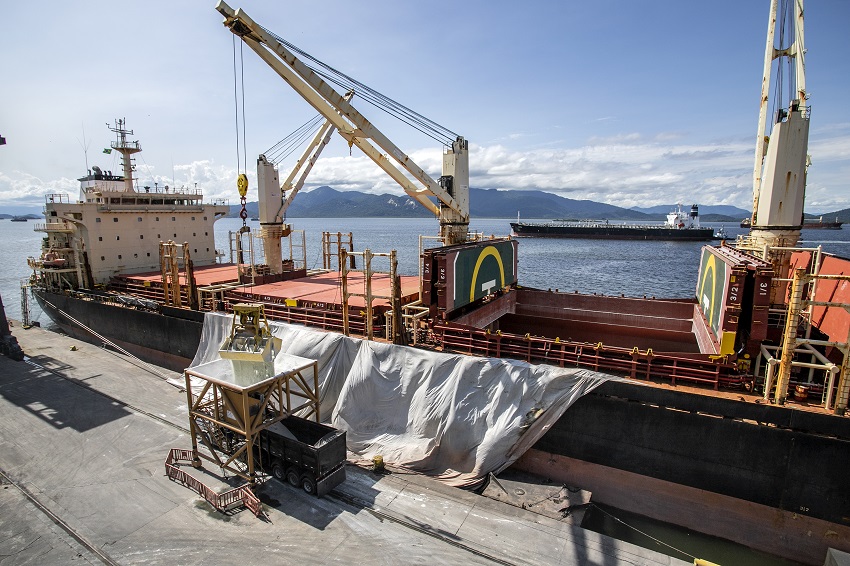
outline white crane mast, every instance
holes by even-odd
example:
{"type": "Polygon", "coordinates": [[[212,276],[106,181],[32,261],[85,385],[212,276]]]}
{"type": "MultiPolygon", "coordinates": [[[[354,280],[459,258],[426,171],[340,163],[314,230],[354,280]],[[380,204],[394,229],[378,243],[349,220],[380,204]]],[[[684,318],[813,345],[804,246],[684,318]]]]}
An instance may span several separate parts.
{"type": "MultiPolygon", "coordinates": [[[[799,239],[802,224],[805,195],[810,110],[808,106],[805,78],[805,52],[803,26],[803,0],[790,0],[793,4],[792,20],[794,40],[788,47],[776,48],[774,39],[777,17],[777,0],[771,1],[762,85],[753,180],[753,213],[751,222],[750,245],[757,251],[775,248],[791,248],[799,239]],[[765,135],[768,98],[773,60],[785,57],[794,60],[794,91],[787,108],[781,108],[777,112],[770,137],[765,135]]],[[[785,249],[767,252],[765,259],[771,262],[778,277],[786,277],[791,253],[785,249]]],[[[782,297],[772,297],[772,302],[778,302],[782,297]]]]}
{"type": "Polygon", "coordinates": [[[469,178],[468,159],[468,142],[459,136],[444,153],[443,172],[439,182],[432,178],[352,106],[348,100],[327,83],[284,45],[255,22],[241,10],[234,10],[222,0],[215,7],[224,17],[224,24],[253,50],[298,93],[333,125],[344,139],[359,148],[397,182],[412,197],[440,219],[440,235],[446,245],[467,241],[469,218],[468,207],[469,178]],[[427,197],[436,197],[440,204],[435,204],[427,197]],[[412,176],[412,181],[399,167],[412,176]]]}

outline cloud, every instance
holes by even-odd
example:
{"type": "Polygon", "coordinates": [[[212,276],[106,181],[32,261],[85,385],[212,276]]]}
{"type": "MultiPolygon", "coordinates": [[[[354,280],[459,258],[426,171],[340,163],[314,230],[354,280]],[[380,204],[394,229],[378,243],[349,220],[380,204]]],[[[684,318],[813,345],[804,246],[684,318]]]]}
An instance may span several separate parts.
{"type": "MultiPolygon", "coordinates": [[[[686,144],[674,134],[661,134],[649,139],[635,133],[596,140],[578,148],[548,147],[519,150],[500,144],[470,146],[470,184],[476,188],[541,190],[579,199],[587,199],[628,207],[695,201],[705,205],[728,204],[747,209],[751,206],[752,167],[753,151],[751,140],[745,138],[698,144],[686,144]]],[[[807,210],[830,211],[850,206],[850,197],[846,192],[846,180],[850,175],[850,132],[849,128],[830,128],[811,139],[810,150],[814,157],[808,180],[807,210]]],[[[402,189],[379,167],[355,149],[352,155],[327,157],[319,159],[305,184],[305,191],[326,184],[338,190],[353,190],[375,194],[403,194],[402,189]]],[[[233,205],[239,201],[236,185],[237,170],[210,160],[201,160],[174,166],[174,174],[158,174],[155,168],[145,167],[139,176],[143,184],[198,186],[208,199],[227,198],[233,205]]],[[[63,191],[76,197],[78,181],[70,179],[45,180],[17,170],[0,174],[0,204],[43,204],[45,194],[63,191]]],[[[436,181],[441,173],[442,149],[431,147],[410,152],[410,157],[436,181]]],[[[248,170],[250,193],[256,195],[256,173],[248,170]]],[[[282,178],[293,164],[282,164],[282,178]]]]}
{"type": "Polygon", "coordinates": [[[72,200],[77,200],[79,189],[79,182],[75,179],[62,178],[55,180],[44,180],[22,171],[14,170],[9,173],[0,172],[0,202],[5,205],[40,206],[44,204],[46,196],[52,194],[66,194],[72,200]]]}

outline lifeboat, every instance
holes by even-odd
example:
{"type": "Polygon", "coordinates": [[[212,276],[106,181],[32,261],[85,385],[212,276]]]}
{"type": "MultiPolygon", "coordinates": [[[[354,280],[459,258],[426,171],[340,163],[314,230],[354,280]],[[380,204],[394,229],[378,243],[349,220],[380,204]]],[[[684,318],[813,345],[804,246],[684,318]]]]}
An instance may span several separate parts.
{"type": "Polygon", "coordinates": [[[46,252],[42,258],[42,266],[49,268],[61,268],[65,267],[67,263],[67,259],[58,255],[54,252],[46,252]]]}

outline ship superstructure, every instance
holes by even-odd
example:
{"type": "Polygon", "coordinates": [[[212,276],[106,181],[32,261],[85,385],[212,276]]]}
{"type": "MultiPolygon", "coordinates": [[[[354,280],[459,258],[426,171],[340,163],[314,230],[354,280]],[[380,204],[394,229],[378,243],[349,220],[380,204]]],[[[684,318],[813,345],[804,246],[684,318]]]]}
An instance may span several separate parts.
{"type": "Polygon", "coordinates": [[[45,223],[37,225],[35,229],[46,233],[40,259],[30,258],[30,265],[35,271],[41,287],[56,289],[89,289],[108,283],[112,276],[157,271],[161,268],[161,243],[172,242],[178,244],[196,267],[214,264],[217,260],[213,227],[215,221],[230,211],[225,200],[205,205],[201,190],[196,187],[139,186],[133,176],[135,168],[133,155],[141,151],[140,142],[127,139],[134,131],[126,129],[124,119],[119,119],[111,129],[116,135],[116,141],[111,143],[111,150],[122,154],[123,176],[94,165],[80,180],[79,199],[73,202],[66,194],[47,194],[44,211],[45,223]]]}

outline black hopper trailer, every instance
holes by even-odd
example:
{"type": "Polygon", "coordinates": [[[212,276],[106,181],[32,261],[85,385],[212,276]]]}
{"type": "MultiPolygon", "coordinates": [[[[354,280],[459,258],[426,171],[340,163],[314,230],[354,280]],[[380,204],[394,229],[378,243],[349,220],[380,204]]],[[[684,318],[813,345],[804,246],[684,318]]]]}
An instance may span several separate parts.
{"type": "Polygon", "coordinates": [[[280,481],[286,481],[293,486],[303,488],[305,492],[322,497],[345,480],[346,444],[346,433],[332,427],[294,416],[290,416],[260,432],[258,449],[267,470],[280,481]]]}

